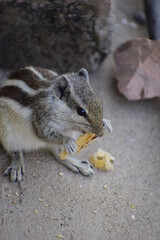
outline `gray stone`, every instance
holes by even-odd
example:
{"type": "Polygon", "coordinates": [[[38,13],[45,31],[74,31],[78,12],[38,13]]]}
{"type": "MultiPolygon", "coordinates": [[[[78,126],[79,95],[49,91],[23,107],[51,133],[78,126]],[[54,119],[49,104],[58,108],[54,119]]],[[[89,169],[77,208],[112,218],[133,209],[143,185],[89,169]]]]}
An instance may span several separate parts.
{"type": "Polygon", "coordinates": [[[27,65],[33,65],[52,68],[59,72],[76,71],[81,67],[85,67],[90,71],[95,70],[100,64],[110,51],[112,26],[111,22],[110,11],[111,0],[76,0],[68,0],[64,1],[60,0],[35,0],[31,1],[27,0],[0,0],[0,67],[7,68],[15,68],[27,65]]]}

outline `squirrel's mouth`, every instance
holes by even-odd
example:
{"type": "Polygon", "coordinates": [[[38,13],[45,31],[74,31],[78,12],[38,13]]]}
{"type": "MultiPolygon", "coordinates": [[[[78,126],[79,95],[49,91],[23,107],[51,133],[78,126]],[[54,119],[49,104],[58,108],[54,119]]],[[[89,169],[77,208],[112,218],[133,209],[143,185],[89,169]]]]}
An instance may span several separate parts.
{"type": "Polygon", "coordinates": [[[85,134],[88,132],[83,130],[82,133],[85,134]]]}
{"type": "Polygon", "coordinates": [[[103,119],[102,121],[102,125],[100,126],[95,127],[92,132],[93,134],[94,132],[97,136],[98,137],[102,137],[106,132],[110,133],[114,130],[112,130],[112,126],[109,120],[107,119],[103,119]]]}
{"type": "Polygon", "coordinates": [[[110,133],[113,131],[112,126],[109,120],[107,119],[103,119],[102,123],[102,127],[98,127],[97,129],[97,127],[92,129],[91,131],[83,130],[82,131],[83,134],[89,133],[93,133],[97,135],[98,137],[102,137],[104,134],[105,133],[107,132],[110,133]]]}
{"type": "Polygon", "coordinates": [[[102,137],[104,135],[104,131],[103,131],[101,132],[100,132],[96,134],[98,137],[102,137]]]}

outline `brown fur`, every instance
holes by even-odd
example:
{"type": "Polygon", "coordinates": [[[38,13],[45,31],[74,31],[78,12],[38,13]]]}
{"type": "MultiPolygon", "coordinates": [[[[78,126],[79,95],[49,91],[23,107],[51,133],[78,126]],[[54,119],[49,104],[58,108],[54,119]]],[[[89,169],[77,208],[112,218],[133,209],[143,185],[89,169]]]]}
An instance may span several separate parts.
{"type": "Polygon", "coordinates": [[[45,78],[49,80],[53,80],[54,78],[58,76],[56,73],[48,69],[40,67],[34,67],[35,69],[36,70],[42,74],[44,78],[45,78]]]}
{"type": "Polygon", "coordinates": [[[14,86],[5,86],[0,89],[0,97],[4,97],[14,100],[18,102],[22,105],[24,106],[28,106],[32,104],[34,99],[34,97],[29,96],[29,95],[18,87],[14,86]]]}
{"type": "MultiPolygon", "coordinates": [[[[40,81],[38,76],[35,73],[28,69],[24,68],[17,70],[12,73],[9,77],[9,79],[11,79],[16,80],[14,79],[22,80],[24,82],[30,87],[35,90],[39,90],[37,89],[47,87],[51,84],[51,81],[48,81],[48,79],[45,81],[40,81]]],[[[43,75],[45,79],[46,73],[45,76],[43,75]]],[[[38,67],[37,70],[39,71],[38,67]]]]}

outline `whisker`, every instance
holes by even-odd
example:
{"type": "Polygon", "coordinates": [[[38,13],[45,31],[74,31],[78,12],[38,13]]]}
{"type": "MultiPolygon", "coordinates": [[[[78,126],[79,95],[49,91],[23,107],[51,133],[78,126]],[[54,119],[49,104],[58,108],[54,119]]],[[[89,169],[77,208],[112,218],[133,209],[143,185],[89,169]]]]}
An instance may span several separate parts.
{"type": "Polygon", "coordinates": [[[81,123],[77,123],[76,121],[76,123],[72,121],[64,120],[66,119],[54,117],[57,121],[58,120],[65,122],[72,123],[80,125],[84,125],[90,127],[90,125],[89,124],[81,123]]]}

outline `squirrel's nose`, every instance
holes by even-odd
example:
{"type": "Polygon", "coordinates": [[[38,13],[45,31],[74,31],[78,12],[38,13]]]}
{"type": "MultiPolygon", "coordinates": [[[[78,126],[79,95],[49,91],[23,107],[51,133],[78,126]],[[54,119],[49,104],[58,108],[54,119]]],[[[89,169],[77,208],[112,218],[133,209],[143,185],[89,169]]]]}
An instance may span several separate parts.
{"type": "Polygon", "coordinates": [[[102,137],[104,134],[104,129],[103,124],[101,125],[95,126],[93,131],[97,136],[98,137],[102,137]]]}
{"type": "Polygon", "coordinates": [[[105,130],[101,131],[96,134],[98,137],[102,137],[104,135],[104,131],[105,130]]]}

